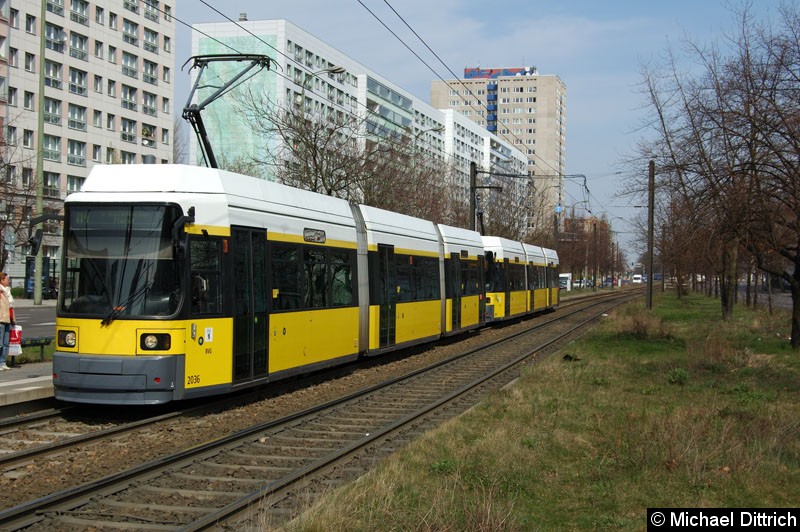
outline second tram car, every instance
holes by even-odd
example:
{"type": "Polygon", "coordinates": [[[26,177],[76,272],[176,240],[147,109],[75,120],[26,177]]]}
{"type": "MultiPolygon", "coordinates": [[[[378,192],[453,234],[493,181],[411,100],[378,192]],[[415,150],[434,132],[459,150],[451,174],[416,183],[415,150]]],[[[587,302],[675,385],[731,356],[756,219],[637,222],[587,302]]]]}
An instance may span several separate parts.
{"type": "Polygon", "coordinates": [[[64,244],[56,328],[57,346],[53,362],[55,398],[66,401],[101,404],[152,404],[225,393],[479,327],[486,322],[552,308],[557,304],[556,253],[530,258],[521,244],[431,222],[220,170],[177,165],[97,165],[80,191],[65,200],[64,244]]]}

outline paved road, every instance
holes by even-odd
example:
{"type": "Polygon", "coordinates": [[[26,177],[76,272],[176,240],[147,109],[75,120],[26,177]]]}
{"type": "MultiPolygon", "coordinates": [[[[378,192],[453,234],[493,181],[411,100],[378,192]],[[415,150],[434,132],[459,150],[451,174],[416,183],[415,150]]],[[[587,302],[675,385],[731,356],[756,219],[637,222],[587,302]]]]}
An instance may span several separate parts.
{"type": "Polygon", "coordinates": [[[44,336],[55,336],[56,300],[43,300],[42,305],[34,305],[32,300],[28,300],[17,298],[15,300],[15,318],[17,323],[23,327],[23,336],[29,338],[44,336]]]}

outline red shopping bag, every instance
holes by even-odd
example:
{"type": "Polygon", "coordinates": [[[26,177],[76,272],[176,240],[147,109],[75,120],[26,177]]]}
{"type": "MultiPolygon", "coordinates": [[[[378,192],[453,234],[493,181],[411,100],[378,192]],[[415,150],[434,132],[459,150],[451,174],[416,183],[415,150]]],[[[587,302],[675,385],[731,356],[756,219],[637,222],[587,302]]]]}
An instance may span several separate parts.
{"type": "Polygon", "coordinates": [[[22,327],[18,325],[12,325],[10,332],[10,342],[9,340],[10,345],[21,345],[22,337],[22,327]]]}
{"type": "Polygon", "coordinates": [[[22,343],[22,327],[18,325],[13,325],[10,331],[9,346],[9,350],[8,355],[12,357],[22,355],[21,341],[22,343]]]}

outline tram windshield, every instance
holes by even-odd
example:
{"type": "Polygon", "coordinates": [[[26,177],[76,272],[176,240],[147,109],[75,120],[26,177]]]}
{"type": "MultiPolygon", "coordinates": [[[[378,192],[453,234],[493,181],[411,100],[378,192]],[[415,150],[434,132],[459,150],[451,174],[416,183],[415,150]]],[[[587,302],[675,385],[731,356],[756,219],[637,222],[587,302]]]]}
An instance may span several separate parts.
{"type": "Polygon", "coordinates": [[[80,315],[97,317],[108,323],[119,317],[148,317],[173,315],[177,310],[180,302],[181,286],[179,263],[174,254],[173,229],[181,214],[178,206],[152,205],[75,205],[67,205],[66,214],[62,293],[59,310],[61,315],[80,315]]]}

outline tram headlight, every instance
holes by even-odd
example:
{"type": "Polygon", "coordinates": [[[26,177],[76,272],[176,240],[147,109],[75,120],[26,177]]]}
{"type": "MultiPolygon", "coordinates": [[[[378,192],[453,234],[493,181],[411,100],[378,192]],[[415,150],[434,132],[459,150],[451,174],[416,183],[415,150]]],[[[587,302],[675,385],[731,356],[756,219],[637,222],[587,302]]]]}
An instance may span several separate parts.
{"type": "Polygon", "coordinates": [[[146,334],[143,334],[140,339],[140,345],[142,349],[151,351],[154,350],[169,350],[171,347],[171,338],[169,334],[159,333],[150,333],[146,334]]]}
{"type": "Polygon", "coordinates": [[[59,347],[73,348],[76,346],[77,336],[75,331],[69,330],[58,330],[58,338],[57,342],[59,347]]]}
{"type": "Polygon", "coordinates": [[[144,336],[143,341],[143,346],[147,349],[155,349],[158,344],[158,340],[156,335],[150,334],[144,336]]]}

